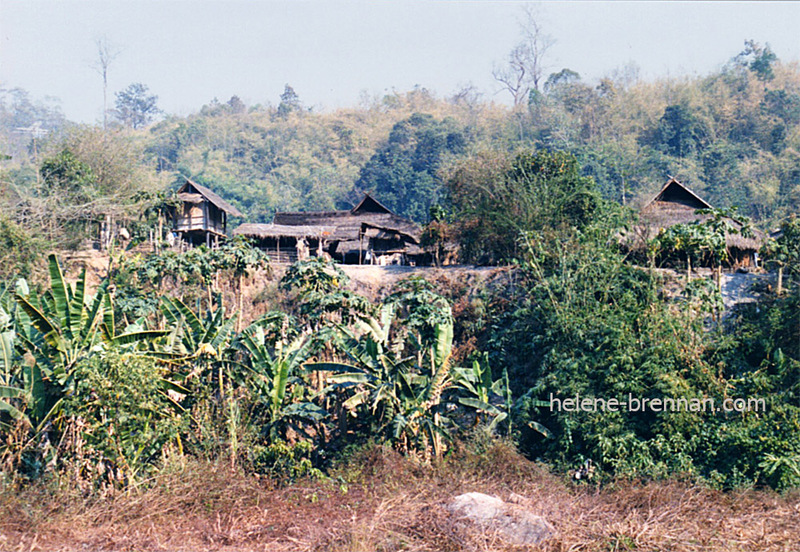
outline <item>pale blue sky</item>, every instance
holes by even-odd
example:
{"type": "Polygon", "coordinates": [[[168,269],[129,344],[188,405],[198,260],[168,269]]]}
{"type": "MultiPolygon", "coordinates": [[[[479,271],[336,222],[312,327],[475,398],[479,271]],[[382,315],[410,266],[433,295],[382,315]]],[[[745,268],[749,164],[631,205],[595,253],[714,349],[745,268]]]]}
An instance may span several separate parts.
{"type": "MultiPolygon", "coordinates": [[[[361,94],[380,95],[390,90],[406,91],[418,84],[445,96],[470,83],[495,100],[508,101],[491,77],[493,63],[502,61],[517,40],[524,2],[482,1],[390,1],[354,2],[335,1],[197,0],[0,0],[0,87],[23,87],[39,98],[50,95],[58,97],[69,119],[92,123],[102,118],[102,81],[90,66],[96,59],[95,39],[105,36],[122,51],[109,70],[109,98],[132,82],[143,82],[159,97],[162,110],[187,115],[215,97],[224,102],[235,93],[248,103],[277,103],[286,82],[293,86],[304,103],[322,110],[358,104],[361,94]]],[[[710,73],[742,50],[745,38],[769,43],[782,61],[800,60],[800,2],[682,2],[565,1],[537,3],[544,30],[556,40],[546,59],[551,72],[569,66],[590,82],[632,61],[639,66],[643,78],[710,73]]]]}

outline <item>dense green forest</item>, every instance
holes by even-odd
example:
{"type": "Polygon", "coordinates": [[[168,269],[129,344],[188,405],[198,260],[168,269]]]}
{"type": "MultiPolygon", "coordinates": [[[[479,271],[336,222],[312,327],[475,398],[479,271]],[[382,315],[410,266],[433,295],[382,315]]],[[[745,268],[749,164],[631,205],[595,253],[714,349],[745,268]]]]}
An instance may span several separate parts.
{"type": "Polygon", "coordinates": [[[176,457],[226,459],[233,468],[283,481],[324,476],[329,465],[369,442],[384,442],[423,465],[445,458],[476,425],[513,442],[526,457],[548,462],[556,471],[596,478],[685,476],[718,488],[758,485],[783,490],[800,486],[800,228],[796,217],[800,195],[800,67],[777,60],[767,47],[748,42],[746,49],[710,76],[643,82],[627,71],[590,85],[569,69],[552,74],[512,109],[484,100],[472,88],[443,99],[423,89],[366,100],[357,108],[315,113],[288,84],[277,105],[246,105],[237,98],[212,102],[193,115],[154,120],[154,100],[141,85],[126,89],[107,128],[70,124],[52,104],[37,102],[22,90],[4,90],[0,107],[0,146],[4,155],[0,184],[0,468],[9,485],[60,477],[79,482],[85,492],[139,485],[176,457]],[[424,225],[431,244],[457,240],[465,262],[507,265],[502,282],[469,289],[464,285],[437,286],[420,277],[403,280],[378,300],[353,292],[342,269],[321,259],[298,262],[267,281],[256,297],[243,297],[243,282],[271,271],[268,256],[237,238],[219,248],[147,255],[111,251],[106,277],[91,291],[84,274],[70,285],[53,251],[80,249],[107,215],[126,221],[134,242],[149,235],[164,218],[182,174],[209,186],[255,221],[269,221],[275,211],[350,207],[363,190],[424,225]],[[636,219],[633,207],[656,192],[672,174],[719,208],[736,206],[764,229],[782,228],[763,252],[767,264],[784,270],[783,293],[767,289],[758,302],[723,313],[718,288],[702,276],[686,284],[675,297],[664,292],[668,277],[654,267],[657,239],[648,259],[632,259],[613,238],[636,219]],[[767,411],[553,411],[550,396],[604,398],[767,400],[767,411]],[[262,304],[267,314],[244,319],[244,301],[262,304]]]}

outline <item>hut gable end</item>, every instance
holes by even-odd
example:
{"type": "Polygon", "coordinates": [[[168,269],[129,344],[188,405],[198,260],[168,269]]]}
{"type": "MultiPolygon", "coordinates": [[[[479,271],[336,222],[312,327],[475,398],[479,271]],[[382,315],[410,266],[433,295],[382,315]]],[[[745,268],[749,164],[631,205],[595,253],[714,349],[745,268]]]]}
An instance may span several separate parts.
{"type": "Polygon", "coordinates": [[[702,209],[712,209],[711,205],[674,178],[671,178],[660,191],[642,210],[640,214],[640,221],[653,228],[664,228],[678,224],[691,222],[703,218],[695,212],[702,209]]]}
{"type": "Polygon", "coordinates": [[[647,209],[651,204],[658,203],[670,203],[682,205],[696,210],[701,209],[712,209],[711,205],[702,199],[700,197],[674,178],[671,178],[654,199],[644,208],[647,209]]]}
{"type": "Polygon", "coordinates": [[[390,210],[368,194],[365,194],[360,203],[351,210],[351,214],[356,215],[369,213],[378,214],[393,214],[390,210]]]}

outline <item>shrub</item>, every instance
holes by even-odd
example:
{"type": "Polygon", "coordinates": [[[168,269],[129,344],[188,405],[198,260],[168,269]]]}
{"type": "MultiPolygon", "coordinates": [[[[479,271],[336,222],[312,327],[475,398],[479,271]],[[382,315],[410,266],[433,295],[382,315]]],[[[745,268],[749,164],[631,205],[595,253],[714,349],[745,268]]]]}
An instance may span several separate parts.
{"type": "Polygon", "coordinates": [[[164,447],[172,441],[180,447],[180,436],[183,420],[175,405],[163,389],[161,368],[151,359],[111,351],[103,354],[95,354],[77,365],[75,375],[76,384],[74,392],[64,399],[64,414],[69,423],[64,446],[68,448],[74,462],[83,460],[83,465],[77,465],[77,475],[99,480],[109,484],[133,483],[151,471],[161,458],[164,447]]]}

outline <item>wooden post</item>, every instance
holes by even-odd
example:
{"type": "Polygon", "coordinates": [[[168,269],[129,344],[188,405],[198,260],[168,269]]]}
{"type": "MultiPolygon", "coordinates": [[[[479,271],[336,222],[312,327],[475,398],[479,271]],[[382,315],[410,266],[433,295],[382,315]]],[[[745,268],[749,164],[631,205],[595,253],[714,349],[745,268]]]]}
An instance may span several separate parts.
{"type": "Polygon", "coordinates": [[[783,290],[783,267],[781,264],[778,269],[777,291],[776,289],[776,291],[777,295],[781,295],[783,290]]]}
{"type": "Polygon", "coordinates": [[[276,262],[280,264],[280,236],[277,236],[276,243],[276,262]]]}
{"type": "Polygon", "coordinates": [[[357,264],[361,265],[362,263],[363,241],[363,235],[360,230],[359,233],[359,263],[357,264]]]}

